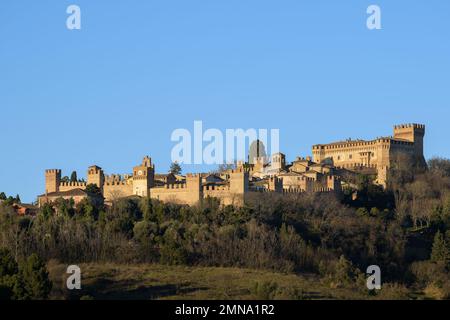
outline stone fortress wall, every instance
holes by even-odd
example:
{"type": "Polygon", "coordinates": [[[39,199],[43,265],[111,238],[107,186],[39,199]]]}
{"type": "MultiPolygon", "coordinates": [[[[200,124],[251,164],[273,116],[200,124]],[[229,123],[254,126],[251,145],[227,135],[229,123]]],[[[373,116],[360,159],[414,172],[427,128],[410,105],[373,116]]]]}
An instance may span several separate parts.
{"type": "Polygon", "coordinates": [[[217,198],[225,205],[242,205],[244,201],[244,196],[248,189],[248,174],[242,170],[234,170],[229,173],[229,179],[227,184],[221,185],[203,185],[201,174],[187,174],[184,181],[177,183],[167,183],[162,186],[155,186],[154,177],[154,167],[149,157],[145,157],[141,165],[137,166],[133,169],[133,175],[129,175],[121,176],[117,175],[105,176],[103,170],[97,166],[92,166],[88,168],[87,177],[88,182],[61,182],[61,170],[57,169],[45,170],[46,190],[45,195],[40,197],[57,197],[65,192],[76,190],[86,190],[87,184],[94,184],[98,186],[102,192],[106,202],[114,201],[120,198],[132,196],[145,196],[167,202],[174,202],[192,205],[197,203],[204,198],[209,197],[217,198]]]}

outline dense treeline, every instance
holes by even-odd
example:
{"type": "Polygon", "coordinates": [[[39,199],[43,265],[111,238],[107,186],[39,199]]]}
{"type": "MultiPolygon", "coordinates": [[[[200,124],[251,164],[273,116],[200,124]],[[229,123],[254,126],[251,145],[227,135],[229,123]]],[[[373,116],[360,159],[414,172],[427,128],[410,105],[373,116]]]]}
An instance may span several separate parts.
{"type": "Polygon", "coordinates": [[[27,259],[22,259],[19,264],[7,249],[0,249],[0,300],[6,300],[15,299],[26,300],[31,299],[35,300],[40,299],[46,299],[48,296],[52,287],[52,283],[49,279],[45,263],[35,254],[30,255],[27,259]]]}
{"type": "Polygon", "coordinates": [[[409,287],[424,291],[432,297],[450,298],[450,281],[448,275],[450,259],[450,160],[432,159],[427,170],[414,170],[398,167],[391,173],[389,189],[385,191],[373,185],[368,177],[362,176],[357,181],[358,190],[346,190],[344,200],[325,194],[278,195],[274,194],[257,194],[249,198],[245,207],[220,206],[214,198],[192,207],[161,202],[144,198],[128,198],[115,201],[108,209],[96,200],[87,199],[76,206],[70,201],[60,200],[54,207],[44,206],[36,217],[18,217],[7,203],[0,204],[0,247],[8,249],[17,261],[36,253],[43,260],[55,259],[68,264],[87,262],[113,262],[126,263],[151,262],[208,266],[227,266],[270,269],[283,272],[311,272],[319,275],[332,286],[356,286],[364,291],[364,273],[368,265],[377,265],[381,267],[384,282],[396,283],[395,288],[409,287]]]}

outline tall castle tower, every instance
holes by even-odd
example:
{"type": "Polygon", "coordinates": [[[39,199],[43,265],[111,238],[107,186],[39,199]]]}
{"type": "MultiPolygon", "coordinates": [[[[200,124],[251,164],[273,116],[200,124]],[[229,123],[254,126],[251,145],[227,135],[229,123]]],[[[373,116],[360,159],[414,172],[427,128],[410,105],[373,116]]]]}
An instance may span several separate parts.
{"type": "Polygon", "coordinates": [[[233,171],[230,174],[230,190],[232,193],[239,194],[243,194],[248,191],[249,172],[248,174],[248,172],[242,169],[231,170],[233,171]]]}
{"type": "Polygon", "coordinates": [[[423,144],[425,133],[425,125],[419,124],[403,124],[394,126],[394,139],[405,140],[414,143],[414,152],[415,160],[418,165],[426,165],[424,156],[423,149],[424,144],[423,144]]]}
{"type": "Polygon", "coordinates": [[[133,194],[145,197],[149,195],[149,189],[154,186],[154,173],[155,169],[150,157],[145,156],[142,162],[142,164],[133,168],[133,194]]]}
{"type": "Polygon", "coordinates": [[[103,193],[103,188],[105,180],[103,169],[95,165],[94,166],[90,166],[88,169],[87,176],[87,184],[94,184],[98,186],[103,193]]]}
{"type": "Polygon", "coordinates": [[[46,195],[47,193],[58,192],[61,181],[61,170],[57,169],[50,169],[45,171],[45,191],[46,195]]]}
{"type": "Polygon", "coordinates": [[[286,167],[286,162],[285,155],[282,153],[276,153],[272,155],[272,159],[271,168],[273,169],[284,170],[286,167]]]}
{"type": "Polygon", "coordinates": [[[249,174],[246,170],[240,169],[235,169],[230,174],[230,192],[233,198],[233,204],[239,206],[244,205],[245,201],[245,195],[248,191],[249,187],[248,185],[249,179],[249,174]]]}
{"type": "Polygon", "coordinates": [[[200,175],[198,174],[187,174],[186,177],[186,183],[189,194],[189,201],[191,204],[195,204],[202,200],[203,198],[202,179],[200,175]]]}

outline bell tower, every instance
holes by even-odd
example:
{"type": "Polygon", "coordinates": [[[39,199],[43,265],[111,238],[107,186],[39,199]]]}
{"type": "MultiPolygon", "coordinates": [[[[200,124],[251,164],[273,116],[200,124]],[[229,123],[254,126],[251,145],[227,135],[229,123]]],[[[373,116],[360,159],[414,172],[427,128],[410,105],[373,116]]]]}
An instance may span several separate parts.
{"type": "Polygon", "coordinates": [[[149,194],[149,189],[154,186],[154,173],[155,169],[153,164],[151,158],[146,155],[143,159],[142,164],[133,168],[133,194],[138,196],[147,197],[149,194]]]}
{"type": "Polygon", "coordinates": [[[283,153],[276,153],[272,155],[272,163],[271,168],[274,169],[280,170],[284,170],[286,166],[285,163],[286,163],[285,156],[283,153]]]}

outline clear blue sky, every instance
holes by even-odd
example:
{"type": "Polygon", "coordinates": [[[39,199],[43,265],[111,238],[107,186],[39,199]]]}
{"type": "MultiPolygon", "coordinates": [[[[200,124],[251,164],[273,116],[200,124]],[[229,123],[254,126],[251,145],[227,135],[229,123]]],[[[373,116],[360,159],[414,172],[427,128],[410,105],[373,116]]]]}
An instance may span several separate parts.
{"type": "MultiPolygon", "coordinates": [[[[74,169],[83,177],[88,165],[98,164],[108,173],[126,173],[147,154],[153,158],[158,172],[166,172],[170,163],[171,133],[176,128],[192,128],[194,120],[202,120],[206,128],[280,128],[282,150],[291,161],[296,155],[310,155],[311,145],[346,138],[369,138],[392,134],[392,124],[418,122],[427,124],[425,146],[426,158],[436,155],[450,157],[450,1],[312,0],[176,0],[168,1],[44,0],[40,1],[1,0],[0,7],[0,134],[2,143],[0,158],[0,190],[10,194],[19,193],[24,201],[32,201],[44,191],[44,169],[60,167],[67,176],[74,169]],[[366,28],[366,7],[375,3],[382,8],[382,30],[372,32],[366,28]],[[80,5],[82,13],[82,29],[76,32],[66,29],[66,7],[71,4],[80,5]]],[[[206,170],[187,166],[184,170],[206,170]]]]}

